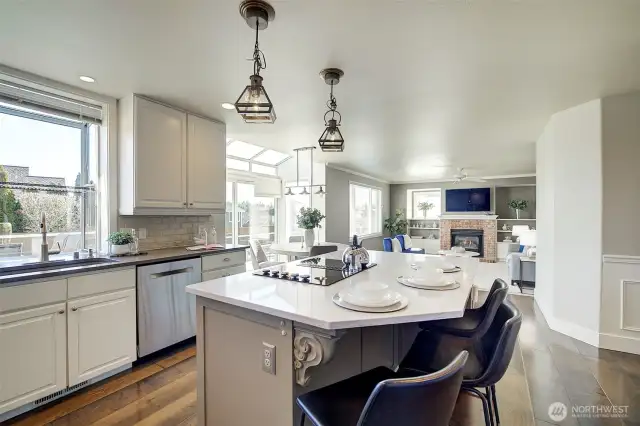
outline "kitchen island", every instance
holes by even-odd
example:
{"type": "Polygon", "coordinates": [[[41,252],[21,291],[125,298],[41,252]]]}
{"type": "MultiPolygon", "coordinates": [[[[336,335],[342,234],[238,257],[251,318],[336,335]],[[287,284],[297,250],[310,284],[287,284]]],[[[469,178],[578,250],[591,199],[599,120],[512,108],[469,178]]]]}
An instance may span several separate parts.
{"type": "MultiPolygon", "coordinates": [[[[250,272],[191,285],[186,290],[197,296],[198,417],[200,425],[243,426],[257,424],[265,426],[289,426],[298,424],[299,412],[295,403],[297,396],[310,390],[327,385],[378,366],[395,367],[408,351],[418,331],[417,322],[462,316],[470,296],[471,284],[463,283],[455,290],[443,291],[421,290],[400,285],[395,278],[412,274],[411,264],[421,263],[435,267],[441,263],[441,257],[370,251],[371,259],[377,266],[327,286],[257,276],[250,272]],[[338,306],[331,300],[337,292],[350,286],[371,282],[383,282],[409,299],[408,307],[389,313],[367,313],[351,311],[338,306]]],[[[335,252],[322,256],[331,259],[340,259],[341,253],[335,252]]]]}

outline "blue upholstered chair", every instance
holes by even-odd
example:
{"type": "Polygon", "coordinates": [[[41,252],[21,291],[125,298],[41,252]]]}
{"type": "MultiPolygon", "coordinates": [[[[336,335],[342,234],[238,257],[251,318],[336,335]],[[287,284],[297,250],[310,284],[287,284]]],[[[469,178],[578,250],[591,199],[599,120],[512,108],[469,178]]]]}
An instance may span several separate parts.
{"type": "Polygon", "coordinates": [[[411,248],[407,249],[405,246],[405,242],[404,235],[397,235],[396,237],[399,241],[401,245],[403,254],[404,253],[419,254],[425,254],[425,250],[421,248],[411,248]]]}
{"type": "Polygon", "coordinates": [[[392,245],[391,238],[387,237],[383,238],[383,250],[386,252],[392,252],[392,245]]]}

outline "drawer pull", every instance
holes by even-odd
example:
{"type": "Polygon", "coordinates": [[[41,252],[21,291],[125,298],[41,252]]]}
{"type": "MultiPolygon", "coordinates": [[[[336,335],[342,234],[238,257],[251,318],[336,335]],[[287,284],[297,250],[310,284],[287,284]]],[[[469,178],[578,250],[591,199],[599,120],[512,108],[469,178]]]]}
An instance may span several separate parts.
{"type": "Polygon", "coordinates": [[[227,257],[222,260],[226,262],[227,262],[231,260],[231,259],[227,257]]]}
{"type": "Polygon", "coordinates": [[[64,314],[65,312],[65,310],[60,310],[59,309],[58,314],[64,314]]]}
{"type": "Polygon", "coordinates": [[[160,278],[168,276],[186,273],[192,272],[193,271],[193,267],[189,267],[185,268],[169,271],[151,274],[150,277],[154,279],[160,278]]]}
{"type": "Polygon", "coordinates": [[[78,310],[78,308],[76,307],[72,307],[72,311],[74,311],[74,312],[78,310]]]}

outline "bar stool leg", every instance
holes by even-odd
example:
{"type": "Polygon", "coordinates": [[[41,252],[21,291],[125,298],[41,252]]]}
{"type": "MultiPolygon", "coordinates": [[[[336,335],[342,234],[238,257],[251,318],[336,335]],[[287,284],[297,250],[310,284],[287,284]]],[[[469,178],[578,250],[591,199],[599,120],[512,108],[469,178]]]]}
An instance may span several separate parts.
{"type": "Polygon", "coordinates": [[[497,425],[500,425],[500,420],[498,410],[497,398],[496,393],[495,385],[491,385],[490,389],[491,389],[492,402],[493,404],[496,419],[497,425]]]}
{"type": "Polygon", "coordinates": [[[305,424],[305,417],[306,417],[304,412],[303,411],[301,415],[300,426],[304,426],[305,424]]]}

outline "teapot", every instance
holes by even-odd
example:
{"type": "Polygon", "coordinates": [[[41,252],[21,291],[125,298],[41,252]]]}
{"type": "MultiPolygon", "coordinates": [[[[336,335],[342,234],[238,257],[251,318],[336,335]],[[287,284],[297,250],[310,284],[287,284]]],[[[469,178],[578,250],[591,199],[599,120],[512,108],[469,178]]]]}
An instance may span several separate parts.
{"type": "Polygon", "coordinates": [[[369,263],[370,257],[368,252],[362,245],[358,243],[357,235],[353,235],[352,241],[351,245],[347,247],[343,253],[342,259],[344,264],[344,267],[353,270],[365,269],[369,263]]]}

